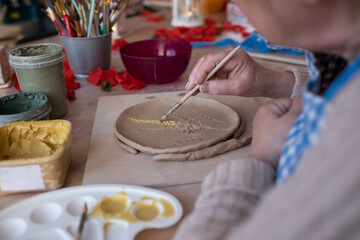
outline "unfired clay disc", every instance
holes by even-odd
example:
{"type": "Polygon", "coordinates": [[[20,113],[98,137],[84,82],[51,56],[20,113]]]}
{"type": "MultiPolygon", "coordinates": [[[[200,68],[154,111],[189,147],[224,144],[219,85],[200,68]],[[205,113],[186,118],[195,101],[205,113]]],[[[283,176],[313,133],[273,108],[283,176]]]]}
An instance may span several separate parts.
{"type": "Polygon", "coordinates": [[[122,112],[116,121],[114,128],[115,135],[124,143],[140,151],[151,154],[172,153],[184,153],[201,149],[229,138],[238,129],[240,121],[238,114],[231,108],[217,101],[209,99],[197,97],[191,97],[169,116],[167,121],[160,123],[160,119],[169,109],[175,105],[180,98],[166,98],[156,99],[135,105],[128,108],[122,112]]]}

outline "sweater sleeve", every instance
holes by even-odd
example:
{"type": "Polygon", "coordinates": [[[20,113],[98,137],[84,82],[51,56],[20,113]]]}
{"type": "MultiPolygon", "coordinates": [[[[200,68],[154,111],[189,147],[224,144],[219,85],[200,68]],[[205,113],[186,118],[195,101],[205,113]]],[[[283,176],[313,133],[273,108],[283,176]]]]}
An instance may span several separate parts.
{"type": "Polygon", "coordinates": [[[224,163],[219,166],[205,178],[202,187],[202,191],[195,204],[195,210],[182,223],[175,237],[179,240],[185,239],[189,240],[194,239],[204,239],[208,240],[215,239],[222,239],[227,231],[247,217],[265,189],[272,185],[275,172],[271,166],[260,161],[245,158],[229,161],[224,163]]]}
{"type": "Polygon", "coordinates": [[[230,240],[247,239],[285,240],[322,239],[330,240],[341,239],[360,239],[359,217],[360,207],[360,163],[359,159],[360,153],[359,145],[360,139],[360,133],[358,129],[358,121],[360,117],[360,109],[357,105],[360,100],[358,93],[360,89],[360,75],[356,80],[352,81],[329,106],[329,112],[327,126],[317,146],[305,153],[297,171],[288,181],[271,189],[264,194],[261,201],[257,201],[262,191],[271,184],[272,173],[269,167],[256,160],[244,159],[227,163],[222,165],[207,177],[203,184],[203,189],[196,203],[194,212],[184,221],[176,235],[176,239],[225,239],[230,240]],[[262,177],[257,176],[261,173],[266,175],[262,177]]]}
{"type": "Polygon", "coordinates": [[[293,73],[295,78],[295,82],[292,94],[291,93],[291,98],[296,98],[302,95],[303,92],[306,86],[306,84],[310,77],[309,73],[307,71],[301,70],[300,69],[293,66],[288,66],[286,69],[287,72],[289,72],[293,73]]]}

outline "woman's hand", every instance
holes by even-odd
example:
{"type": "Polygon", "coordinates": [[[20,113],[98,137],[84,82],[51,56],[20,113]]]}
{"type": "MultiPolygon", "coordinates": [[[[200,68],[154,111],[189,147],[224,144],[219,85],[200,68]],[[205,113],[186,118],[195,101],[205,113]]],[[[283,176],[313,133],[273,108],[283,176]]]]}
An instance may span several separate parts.
{"type": "Polygon", "coordinates": [[[260,160],[268,163],[275,168],[277,167],[280,157],[282,149],[289,131],[300,113],[302,109],[302,102],[301,98],[293,99],[287,98],[285,99],[281,99],[275,100],[261,106],[255,115],[253,127],[253,138],[250,152],[248,157],[260,160]]]}
{"type": "MultiPolygon", "coordinates": [[[[235,53],[232,58],[227,61],[214,75],[210,80],[205,83],[200,87],[200,91],[204,93],[234,95],[249,97],[253,97],[258,96],[276,98],[285,97],[289,97],[292,92],[294,84],[294,77],[292,73],[275,71],[261,66],[250,57],[244,50],[241,49],[235,53]]],[[[196,86],[194,85],[203,83],[207,75],[232,49],[231,49],[213,54],[209,54],[199,59],[199,60],[190,74],[186,89],[190,90],[196,86]]]]}

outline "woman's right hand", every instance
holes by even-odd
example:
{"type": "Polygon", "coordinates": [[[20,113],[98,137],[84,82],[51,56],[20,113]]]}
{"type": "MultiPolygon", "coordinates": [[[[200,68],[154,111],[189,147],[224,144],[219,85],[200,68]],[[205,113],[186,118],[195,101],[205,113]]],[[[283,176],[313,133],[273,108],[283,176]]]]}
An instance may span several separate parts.
{"type": "MultiPolygon", "coordinates": [[[[292,73],[286,72],[280,72],[263,67],[253,60],[244,50],[240,49],[214,74],[215,75],[200,87],[200,91],[204,93],[231,95],[235,95],[247,97],[255,97],[257,96],[274,98],[289,97],[292,92],[294,84],[294,77],[292,73]]],[[[204,82],[207,75],[232,49],[228,49],[228,50],[212,54],[209,54],[199,59],[193,70],[190,74],[186,89],[190,90],[198,84],[202,84],[204,82]]]]}

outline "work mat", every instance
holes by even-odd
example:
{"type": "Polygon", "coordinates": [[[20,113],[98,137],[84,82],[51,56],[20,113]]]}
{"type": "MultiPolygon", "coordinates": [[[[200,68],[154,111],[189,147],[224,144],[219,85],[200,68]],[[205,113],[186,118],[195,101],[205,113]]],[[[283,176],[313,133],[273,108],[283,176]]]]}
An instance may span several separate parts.
{"type": "MultiPolygon", "coordinates": [[[[166,161],[154,161],[151,155],[141,153],[134,155],[120,148],[114,140],[114,124],[121,112],[131,106],[157,98],[167,98],[181,96],[185,93],[184,92],[172,92],[132,95],[123,95],[103,97],[99,98],[90,142],[88,155],[83,180],[83,184],[95,184],[114,183],[129,184],[147,186],[167,186],[191,183],[201,182],[205,175],[221,163],[227,160],[234,159],[242,156],[246,156],[249,150],[249,146],[243,147],[233,151],[210,158],[201,160],[180,162],[166,161]]],[[[251,136],[252,122],[254,116],[259,105],[254,99],[234,96],[217,96],[213,95],[199,94],[198,97],[211,98],[219,101],[234,109],[246,123],[246,130],[243,136],[251,136]]]]}

